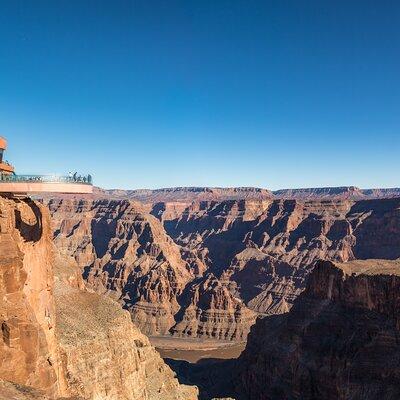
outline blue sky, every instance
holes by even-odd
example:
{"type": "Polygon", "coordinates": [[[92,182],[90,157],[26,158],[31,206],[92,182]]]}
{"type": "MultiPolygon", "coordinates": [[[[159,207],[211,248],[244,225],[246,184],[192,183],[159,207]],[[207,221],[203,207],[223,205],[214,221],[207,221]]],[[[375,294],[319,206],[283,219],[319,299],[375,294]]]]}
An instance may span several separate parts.
{"type": "Polygon", "coordinates": [[[310,0],[242,1],[230,0],[86,1],[0,0],[0,134],[9,139],[8,159],[14,163],[19,173],[59,173],[75,170],[92,173],[96,184],[108,188],[149,188],[179,186],[258,186],[270,188],[355,185],[362,187],[399,187],[400,156],[400,1],[310,0]]]}

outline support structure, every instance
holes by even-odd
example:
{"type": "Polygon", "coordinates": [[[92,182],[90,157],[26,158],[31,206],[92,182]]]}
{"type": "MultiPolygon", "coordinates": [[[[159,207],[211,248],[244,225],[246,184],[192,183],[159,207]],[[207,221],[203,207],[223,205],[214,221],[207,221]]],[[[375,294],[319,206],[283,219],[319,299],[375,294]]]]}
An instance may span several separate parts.
{"type": "Polygon", "coordinates": [[[84,194],[89,194],[93,193],[92,179],[91,175],[81,175],[76,172],[71,173],[67,176],[57,175],[19,175],[15,174],[14,167],[4,159],[4,154],[7,147],[7,142],[5,138],[0,137],[0,195],[15,196],[20,196],[41,193],[61,193],[84,194]]]}

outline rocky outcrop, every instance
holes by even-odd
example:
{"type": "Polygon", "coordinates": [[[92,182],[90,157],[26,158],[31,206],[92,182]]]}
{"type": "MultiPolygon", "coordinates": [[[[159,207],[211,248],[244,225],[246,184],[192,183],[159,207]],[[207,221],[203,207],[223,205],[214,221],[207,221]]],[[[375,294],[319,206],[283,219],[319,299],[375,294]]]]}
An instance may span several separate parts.
{"type": "Polygon", "coordinates": [[[347,187],[336,187],[314,188],[290,189],[285,189],[274,191],[273,194],[275,198],[284,199],[311,200],[319,199],[320,200],[325,199],[329,200],[336,199],[347,199],[354,200],[369,199],[392,198],[400,197],[400,188],[368,189],[363,189],[353,186],[347,187]]]}
{"type": "Polygon", "coordinates": [[[296,199],[300,200],[325,199],[348,199],[357,200],[362,199],[370,195],[375,195],[380,197],[381,190],[377,188],[374,192],[370,191],[367,193],[361,189],[354,186],[347,187],[334,187],[312,188],[290,189],[283,189],[272,192],[276,198],[285,199],[296,199]]]}
{"type": "Polygon", "coordinates": [[[55,334],[55,309],[53,293],[52,252],[50,224],[47,210],[32,201],[17,201],[0,198],[0,321],[1,327],[0,350],[0,379],[9,380],[22,385],[26,385],[38,389],[51,396],[57,394],[57,372],[58,358],[55,334]]]}
{"type": "Polygon", "coordinates": [[[87,201],[53,200],[48,203],[55,220],[55,240],[58,246],[76,259],[90,285],[98,291],[113,294],[131,313],[134,320],[148,334],[172,333],[179,336],[200,336],[243,340],[256,314],[273,315],[288,312],[296,298],[304,289],[315,260],[322,259],[342,262],[357,259],[379,258],[391,260],[400,257],[400,198],[373,200],[315,200],[309,201],[287,200],[205,201],[190,203],[157,203],[151,208],[128,201],[87,201]]]}
{"type": "Polygon", "coordinates": [[[174,316],[179,310],[178,299],[188,282],[206,268],[197,256],[182,258],[183,250],[168,236],[159,220],[153,216],[143,211],[140,205],[127,201],[76,202],[53,202],[49,204],[56,226],[55,240],[59,248],[76,259],[83,269],[86,282],[99,293],[110,293],[115,298],[121,300],[131,313],[136,324],[147,334],[166,334],[175,323],[174,316]]]}
{"type": "Polygon", "coordinates": [[[368,260],[346,263],[318,262],[308,281],[307,288],[297,300],[290,313],[269,317],[257,321],[250,333],[247,346],[234,368],[239,377],[236,385],[238,398],[255,400],[308,399],[344,400],[353,399],[399,399],[400,392],[400,261],[368,260]]]}
{"type": "Polygon", "coordinates": [[[65,378],[64,395],[77,396],[87,399],[130,400],[197,400],[197,391],[195,387],[180,385],[170,368],[166,366],[156,350],[150,345],[149,341],[132,323],[128,312],[121,309],[120,305],[111,299],[82,289],[82,283],[79,279],[79,274],[71,261],[61,257],[56,270],[57,335],[59,343],[62,363],[61,367],[65,378]]]}
{"type": "Polygon", "coordinates": [[[198,283],[194,282],[190,287],[185,300],[182,301],[182,305],[181,316],[177,315],[177,322],[174,326],[171,331],[175,336],[191,336],[225,340],[245,340],[249,331],[250,326],[254,323],[257,314],[246,307],[242,300],[234,295],[229,289],[229,282],[224,282],[216,278],[213,274],[209,274],[198,283]]]}
{"type": "Polygon", "coordinates": [[[307,277],[311,271],[313,262],[319,259],[342,261],[371,258],[395,259],[400,256],[400,199],[368,201],[322,201],[302,202],[291,200],[252,202],[195,203],[186,209],[179,217],[170,219],[166,216],[160,216],[169,235],[180,245],[189,249],[203,259],[207,266],[234,295],[242,299],[248,307],[267,316],[288,311],[296,298],[304,288],[307,277]]]}
{"type": "Polygon", "coordinates": [[[110,298],[89,292],[86,288],[75,260],[56,249],[53,244],[48,209],[30,200],[15,200],[0,198],[0,322],[1,326],[0,347],[0,398],[11,399],[56,399],[67,398],[73,400],[196,400],[197,388],[180,385],[170,368],[166,365],[144,335],[132,323],[129,313],[121,309],[120,305],[110,298]]]}
{"type": "Polygon", "coordinates": [[[3,400],[50,400],[49,397],[44,394],[44,392],[39,391],[32,388],[5,381],[0,380],[0,399],[3,400]]]}

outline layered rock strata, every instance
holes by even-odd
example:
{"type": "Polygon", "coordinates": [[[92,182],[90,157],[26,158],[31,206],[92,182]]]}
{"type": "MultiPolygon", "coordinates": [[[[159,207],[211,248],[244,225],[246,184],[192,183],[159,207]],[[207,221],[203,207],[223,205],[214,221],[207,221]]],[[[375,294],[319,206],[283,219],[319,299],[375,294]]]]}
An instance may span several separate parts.
{"type": "Polygon", "coordinates": [[[57,374],[58,358],[55,334],[55,307],[53,293],[52,255],[51,234],[48,213],[43,207],[31,201],[16,201],[0,198],[0,321],[1,327],[0,350],[0,379],[9,380],[21,385],[29,386],[38,389],[49,395],[54,395],[58,392],[57,383],[57,374]]]}
{"type": "Polygon", "coordinates": [[[394,259],[400,257],[400,199],[360,200],[307,200],[264,200],[226,201],[221,202],[205,201],[190,203],[157,203],[150,208],[131,201],[91,201],[51,200],[49,206],[55,221],[55,239],[57,246],[76,259],[90,285],[98,291],[111,293],[130,311],[135,322],[148,334],[161,334],[172,333],[179,336],[195,336],[243,340],[256,315],[274,315],[289,311],[296,297],[304,290],[307,278],[316,260],[323,259],[342,262],[350,260],[371,258],[394,259]]]}
{"type": "Polygon", "coordinates": [[[166,365],[144,335],[132,324],[129,313],[122,310],[119,304],[109,298],[87,291],[80,272],[77,268],[75,260],[66,255],[61,255],[53,244],[48,209],[30,200],[15,200],[0,198],[0,322],[1,326],[0,347],[0,398],[30,399],[111,400],[196,400],[198,389],[180,385],[173,373],[166,365]]]}
{"type": "Polygon", "coordinates": [[[283,399],[317,399],[336,400],[365,399],[369,400],[382,399],[392,400],[400,398],[400,261],[368,260],[345,263],[319,262],[310,277],[307,288],[297,300],[290,313],[270,317],[257,321],[250,333],[247,346],[234,368],[239,379],[236,385],[238,399],[266,400],[283,399]]]}
{"type": "Polygon", "coordinates": [[[179,310],[178,299],[188,282],[206,268],[198,257],[182,259],[182,250],[166,233],[161,223],[153,216],[145,212],[140,205],[126,201],[101,201],[96,203],[84,202],[50,203],[56,226],[55,240],[60,249],[74,257],[82,268],[87,282],[93,288],[102,293],[108,293],[120,300],[128,307],[137,325],[148,334],[160,333],[165,334],[174,324],[174,316],[179,310]]]}
{"type": "Polygon", "coordinates": [[[5,381],[0,380],[0,399],[3,400],[50,400],[50,398],[44,394],[44,392],[39,391],[32,388],[5,381]]]}
{"type": "Polygon", "coordinates": [[[197,400],[197,388],[179,384],[173,373],[150,344],[148,339],[132,323],[129,313],[121,309],[121,306],[112,299],[83,290],[79,272],[69,259],[59,258],[56,271],[57,336],[60,346],[61,366],[65,380],[65,390],[64,395],[81,397],[85,399],[128,400],[197,400]]]}
{"type": "MultiPolygon", "coordinates": [[[[354,200],[371,199],[396,198],[400,197],[400,188],[385,188],[363,189],[353,186],[345,186],[343,187],[330,187],[287,189],[283,189],[272,191],[264,188],[250,187],[232,187],[228,188],[208,187],[177,187],[157,189],[137,189],[131,190],[111,189],[107,190],[98,187],[94,187],[93,194],[85,195],[86,199],[130,200],[137,201],[147,204],[163,203],[168,202],[188,203],[202,201],[225,201],[283,199],[310,200],[354,200]]],[[[41,198],[51,199],[55,196],[60,199],[81,199],[83,195],[61,194],[40,194],[41,198]]]]}

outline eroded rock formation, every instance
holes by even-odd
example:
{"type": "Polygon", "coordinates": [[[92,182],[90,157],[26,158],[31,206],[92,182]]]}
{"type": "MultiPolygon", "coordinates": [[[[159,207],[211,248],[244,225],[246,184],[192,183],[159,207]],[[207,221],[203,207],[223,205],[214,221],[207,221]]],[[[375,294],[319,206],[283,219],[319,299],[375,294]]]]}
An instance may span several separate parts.
{"type": "Polygon", "coordinates": [[[48,209],[30,200],[15,200],[0,198],[0,322],[1,326],[0,349],[0,397],[7,399],[59,399],[64,398],[86,400],[196,400],[198,389],[180,385],[148,340],[132,323],[129,313],[121,309],[120,305],[110,298],[87,291],[80,271],[76,266],[76,261],[67,255],[63,255],[53,246],[48,209]]]}
{"type": "Polygon", "coordinates": [[[38,389],[49,395],[55,395],[57,391],[57,369],[58,359],[55,332],[55,308],[53,292],[53,286],[52,260],[53,250],[48,212],[42,207],[31,201],[16,201],[0,198],[0,318],[1,328],[0,351],[0,379],[9,380],[22,385],[26,385],[38,389]]]}
{"type": "Polygon", "coordinates": [[[234,367],[235,373],[239,379],[236,384],[238,399],[266,400],[295,399],[309,400],[314,399],[338,400],[361,399],[375,399],[392,400],[400,398],[400,261],[368,260],[356,261],[345,264],[326,262],[319,262],[310,277],[307,288],[297,300],[290,313],[270,317],[257,321],[250,333],[246,349],[234,367]]]}
{"type": "Polygon", "coordinates": [[[25,386],[10,382],[0,380],[0,399],[3,400],[50,400],[50,398],[44,394],[44,392],[25,386]]]}
{"type": "Polygon", "coordinates": [[[140,205],[126,201],[101,201],[97,203],[85,202],[74,203],[51,203],[50,207],[53,213],[56,225],[56,243],[64,251],[73,256],[84,270],[85,277],[90,286],[100,292],[109,292],[116,298],[123,299],[124,303],[129,309],[137,325],[148,334],[165,333],[174,325],[174,316],[179,310],[177,299],[187,284],[206,268],[196,256],[184,260],[181,253],[182,249],[168,236],[159,220],[144,211],[140,205]]]}
{"type": "Polygon", "coordinates": [[[77,396],[87,399],[130,400],[197,400],[197,388],[179,384],[173,373],[150,344],[148,339],[132,323],[129,313],[123,310],[119,304],[111,299],[83,289],[79,271],[67,257],[59,257],[56,270],[57,337],[60,344],[61,364],[64,380],[64,395],[77,396]]]}
{"type": "MultiPolygon", "coordinates": [[[[127,200],[138,201],[144,204],[151,205],[158,203],[188,203],[203,201],[213,201],[220,202],[224,201],[257,200],[272,200],[270,199],[293,200],[351,200],[400,198],[400,188],[386,188],[362,189],[354,186],[338,187],[303,188],[295,189],[283,189],[272,191],[267,189],[254,187],[232,187],[228,188],[208,187],[178,187],[155,189],[138,189],[130,190],[93,188],[93,194],[83,196],[88,200],[99,200],[103,199],[114,200],[127,200]]],[[[42,194],[39,196],[48,200],[53,198],[64,199],[82,199],[82,195],[64,194],[42,194]]]]}
{"type": "Polygon", "coordinates": [[[289,311],[295,299],[304,288],[315,261],[321,259],[344,262],[349,260],[373,258],[394,259],[400,257],[400,198],[374,200],[320,200],[307,201],[289,200],[205,201],[190,203],[157,203],[150,207],[126,200],[120,201],[101,200],[97,201],[51,200],[49,206],[55,221],[55,239],[57,246],[76,259],[90,285],[98,291],[110,293],[126,307],[142,330],[150,335],[171,333],[178,336],[197,336],[239,340],[244,339],[257,314],[274,315],[289,311]]]}

